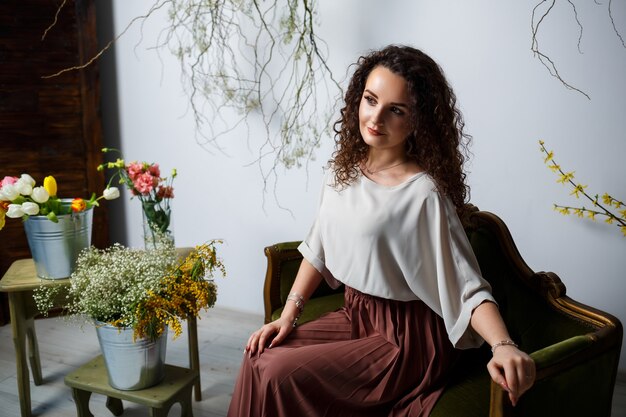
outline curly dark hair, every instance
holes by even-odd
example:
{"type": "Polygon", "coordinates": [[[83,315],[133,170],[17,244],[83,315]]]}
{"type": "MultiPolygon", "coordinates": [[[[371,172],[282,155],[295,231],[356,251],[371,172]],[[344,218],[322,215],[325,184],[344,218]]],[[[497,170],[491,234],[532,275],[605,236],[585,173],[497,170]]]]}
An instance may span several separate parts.
{"type": "Polygon", "coordinates": [[[375,67],[382,66],[405,79],[408,90],[411,131],[405,143],[406,155],[416,162],[434,178],[439,191],[448,196],[457,208],[462,210],[464,204],[469,197],[469,189],[463,167],[468,155],[468,147],[472,137],[463,132],[464,124],[463,116],[456,105],[456,96],[447,82],[442,70],[434,60],[420,50],[406,46],[391,45],[360,57],[356,64],[356,68],[345,95],[345,104],[341,111],[341,116],[334,125],[336,148],[329,163],[335,168],[335,181],[338,186],[346,186],[355,181],[359,175],[359,165],[367,159],[368,146],[361,137],[359,126],[359,107],[368,76],[375,67]]]}

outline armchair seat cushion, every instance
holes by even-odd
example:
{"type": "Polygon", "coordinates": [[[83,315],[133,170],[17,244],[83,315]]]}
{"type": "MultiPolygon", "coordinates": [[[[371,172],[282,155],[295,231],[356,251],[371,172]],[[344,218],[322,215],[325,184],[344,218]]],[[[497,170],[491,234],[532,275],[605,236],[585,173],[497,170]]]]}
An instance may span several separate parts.
{"type": "Polygon", "coordinates": [[[449,417],[453,416],[472,417],[489,417],[490,385],[491,378],[484,364],[490,352],[464,351],[461,359],[456,366],[444,391],[431,412],[430,417],[449,417]]]}

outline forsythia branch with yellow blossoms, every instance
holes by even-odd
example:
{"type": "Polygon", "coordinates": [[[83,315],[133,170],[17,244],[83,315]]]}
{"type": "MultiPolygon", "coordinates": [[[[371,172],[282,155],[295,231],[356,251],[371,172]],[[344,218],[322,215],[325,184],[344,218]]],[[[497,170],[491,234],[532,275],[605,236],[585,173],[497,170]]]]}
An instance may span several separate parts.
{"type": "Polygon", "coordinates": [[[578,198],[584,197],[591,202],[593,208],[579,207],[574,207],[554,204],[554,209],[564,215],[568,215],[573,214],[581,218],[586,216],[590,219],[595,221],[597,216],[605,217],[605,223],[619,227],[624,236],[626,236],[626,204],[607,193],[602,194],[602,202],[600,203],[600,198],[598,194],[591,196],[585,191],[588,185],[583,185],[574,181],[574,171],[568,172],[563,171],[560,166],[554,159],[554,155],[553,151],[548,151],[543,140],[539,140],[540,149],[545,156],[544,162],[551,170],[559,175],[557,182],[567,185],[569,184],[572,188],[571,194],[578,198]]]}

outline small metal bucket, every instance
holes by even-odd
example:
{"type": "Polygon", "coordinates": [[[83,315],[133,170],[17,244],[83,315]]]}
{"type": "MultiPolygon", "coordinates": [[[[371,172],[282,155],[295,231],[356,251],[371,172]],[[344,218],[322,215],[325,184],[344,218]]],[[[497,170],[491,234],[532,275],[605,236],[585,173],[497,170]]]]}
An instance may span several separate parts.
{"type": "MultiPolygon", "coordinates": [[[[74,270],[77,258],[80,252],[91,245],[93,214],[93,208],[80,212],[57,216],[58,223],[51,222],[46,216],[30,216],[24,222],[24,227],[38,277],[48,279],[61,279],[69,277],[74,270]]],[[[71,201],[64,200],[62,204],[71,204],[71,201]]]]}
{"type": "Polygon", "coordinates": [[[133,329],[121,329],[96,321],[97,334],[107,370],[110,386],[119,390],[140,390],[157,384],[162,381],[165,375],[165,362],[167,338],[167,327],[158,341],[151,341],[147,339],[140,339],[133,341],[133,329]]]}

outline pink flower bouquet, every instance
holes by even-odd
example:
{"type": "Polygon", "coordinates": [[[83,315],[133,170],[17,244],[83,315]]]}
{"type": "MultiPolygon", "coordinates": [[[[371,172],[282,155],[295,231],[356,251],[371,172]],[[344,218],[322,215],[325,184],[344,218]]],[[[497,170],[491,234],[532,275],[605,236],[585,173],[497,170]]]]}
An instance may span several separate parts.
{"type": "Polygon", "coordinates": [[[173,232],[171,228],[171,200],[174,196],[172,183],[177,174],[176,169],[172,170],[170,177],[161,177],[160,166],[155,163],[139,162],[135,161],[127,163],[122,159],[120,150],[109,148],[103,148],[102,152],[117,152],[121,156],[114,162],[105,163],[99,166],[98,171],[106,168],[116,170],[109,181],[109,185],[115,177],[119,177],[119,183],[125,185],[131,192],[133,197],[137,197],[141,202],[144,215],[152,236],[150,241],[155,242],[155,235],[161,235],[173,239],[173,232]]]}

